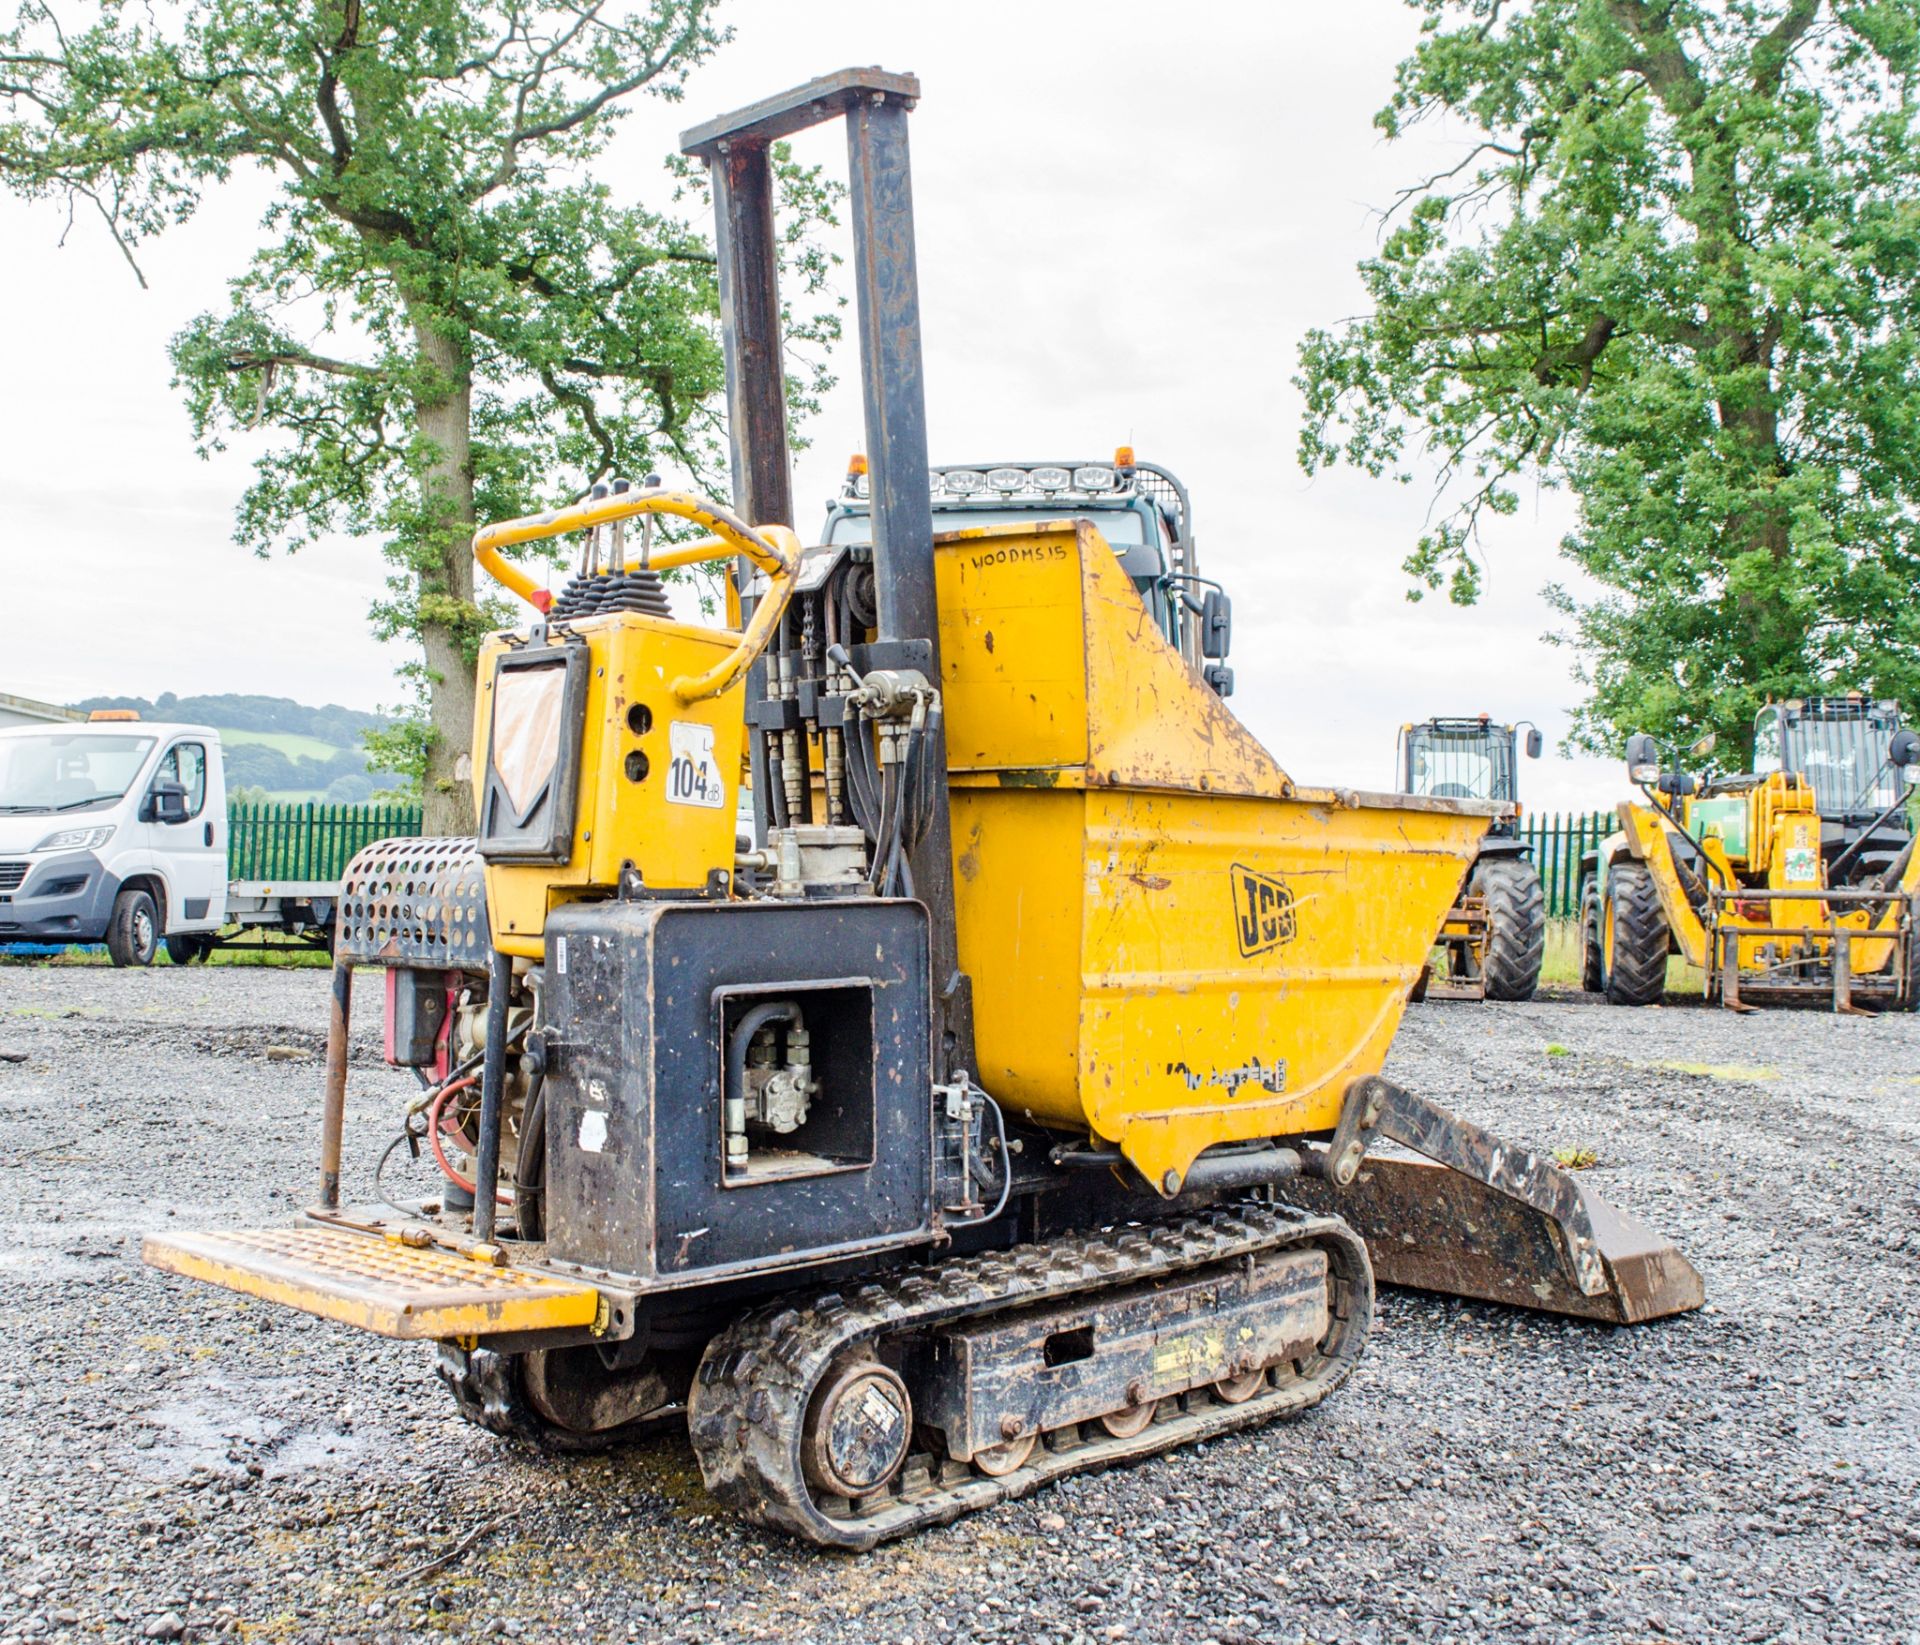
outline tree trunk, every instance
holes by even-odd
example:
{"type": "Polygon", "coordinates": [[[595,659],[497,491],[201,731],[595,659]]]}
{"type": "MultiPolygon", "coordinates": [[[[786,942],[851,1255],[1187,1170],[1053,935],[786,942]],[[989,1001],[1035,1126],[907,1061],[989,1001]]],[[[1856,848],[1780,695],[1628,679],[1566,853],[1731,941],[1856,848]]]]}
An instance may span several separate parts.
{"type": "Polygon", "coordinates": [[[422,608],[420,633],[427,673],[430,734],[423,784],[423,831],[429,835],[472,835],[476,830],[471,753],[476,695],[471,639],[478,626],[471,547],[475,518],[470,442],[471,375],[466,336],[450,332],[440,317],[410,304],[420,356],[432,368],[439,394],[418,399],[415,406],[420,433],[435,449],[422,478],[423,499],[430,522],[415,580],[422,608]]]}
{"type": "MultiPolygon", "coordinates": [[[[1723,429],[1739,437],[1747,452],[1747,472],[1753,482],[1786,478],[1780,443],[1777,398],[1772,384],[1774,328],[1771,322],[1738,335],[1737,350],[1743,362],[1766,370],[1764,385],[1747,387],[1742,401],[1723,397],[1717,407],[1723,429]]],[[[1736,597],[1735,608],[1743,639],[1743,671],[1747,682],[1767,681],[1771,690],[1783,681],[1804,678],[1807,672],[1806,636],[1790,605],[1777,595],[1764,597],[1747,590],[1736,597]]],[[[1777,566],[1791,556],[1791,523],[1771,491],[1727,521],[1728,548],[1732,555],[1764,550],[1777,566]]],[[[1752,721],[1743,718],[1738,737],[1746,769],[1752,768],[1752,721]]]]}

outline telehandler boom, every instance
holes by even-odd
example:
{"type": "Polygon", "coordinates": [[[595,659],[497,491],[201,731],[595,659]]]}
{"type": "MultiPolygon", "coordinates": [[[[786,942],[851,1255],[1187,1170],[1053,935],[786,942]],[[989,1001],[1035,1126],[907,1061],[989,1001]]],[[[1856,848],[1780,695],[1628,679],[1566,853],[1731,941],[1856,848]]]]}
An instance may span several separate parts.
{"type": "Polygon", "coordinates": [[[932,535],[907,153],[912,77],[850,69],[688,133],[715,186],[737,508],[614,482],[567,509],[482,530],[475,555],[534,615],[484,644],[474,751],[478,838],[386,841],[355,860],[345,890],[322,1107],[320,1197],[296,1226],[151,1238],[149,1263],[386,1335],[431,1340],[459,1408],[483,1427],[559,1447],[607,1444],[664,1415],[683,1415],[707,1485],[742,1516],[822,1545],[858,1549],[1084,1471],[1306,1410],[1342,1384],[1367,1340],[1375,1283],[1367,1243],[1339,1214],[1350,1203],[1387,1245],[1404,1245],[1383,1205],[1471,1207],[1472,1229],[1427,1227],[1448,1249],[1416,1282],[1625,1321],[1699,1305],[1699,1278],[1680,1256],[1524,1149],[1508,1148],[1378,1075],[1430,939],[1496,807],[1297,786],[1166,637],[1101,534],[1071,517],[932,535]],[[769,146],[800,127],[846,120],[872,541],[802,550],[791,529],[769,146]],[[440,1164],[437,1189],[349,1203],[340,1173],[352,980],[366,968],[383,978],[386,1058],[422,1079],[403,1134],[440,1164]],[[713,557],[730,561],[742,622],[718,629],[673,618],[658,573],[713,557]],[[552,599],[500,550],[568,532],[585,537],[582,574],[552,599]],[[632,554],[626,524],[667,515],[712,536],[632,554]],[[754,840],[734,838],[743,758],[753,772],[754,840]],[[1372,1153],[1389,1140],[1442,1162],[1425,1168],[1372,1153]]]}

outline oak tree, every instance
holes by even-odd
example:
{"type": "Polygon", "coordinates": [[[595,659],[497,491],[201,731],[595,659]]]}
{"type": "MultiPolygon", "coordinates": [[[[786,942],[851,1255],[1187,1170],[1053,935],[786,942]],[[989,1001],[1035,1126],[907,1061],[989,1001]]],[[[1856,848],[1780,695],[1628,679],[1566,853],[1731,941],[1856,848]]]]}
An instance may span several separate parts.
{"type": "Polygon", "coordinates": [[[1306,339],[1299,381],[1310,407],[1300,455],[1309,472],[1346,460],[1376,475],[1436,477],[1434,521],[1406,561],[1416,585],[1470,603],[1481,585],[1476,531],[1486,516],[1513,513],[1524,483],[1569,489],[1578,520],[1561,549],[1602,588],[1597,598],[1550,587],[1590,694],[1575,720],[1575,744],[1600,751],[1638,728],[1678,738],[1713,730],[1734,750],[1748,746],[1753,710],[1768,697],[1851,686],[1920,706],[1920,438],[1920,153],[1916,153],[1920,2],[1899,0],[1413,0],[1422,35],[1376,123],[1391,139],[1421,121],[1459,138],[1458,161],[1407,189],[1392,209],[1380,252],[1360,266],[1371,312],[1306,339]]]}
{"type": "MultiPolygon", "coordinates": [[[[100,222],[136,270],[141,243],[190,215],[207,193],[252,167],[273,180],[255,250],[228,278],[225,305],[196,319],[172,341],[172,367],[205,450],[242,438],[257,449],[254,481],[238,507],[236,538],[260,552],[296,549],[328,531],[378,534],[394,569],[373,613],[381,637],[412,636],[420,648],[406,665],[425,708],[416,749],[431,833],[472,828],[464,755],[471,735],[476,641],[493,620],[475,593],[469,542],[476,522],[552,505],[600,476],[661,468],[715,477],[721,378],[714,257],[707,239],[672,209],[693,178],[665,184],[667,210],[653,210],[597,172],[622,114],[641,97],[679,99],[685,77],[725,39],[708,0],[198,0],[160,9],[113,0],[23,0],[0,40],[0,181],[22,195],[53,199],[100,222]]],[[[816,177],[787,166],[789,250],[818,280],[822,260],[809,235],[831,206],[816,177]]],[[[800,340],[831,337],[831,309],[793,327],[800,340]]]]}

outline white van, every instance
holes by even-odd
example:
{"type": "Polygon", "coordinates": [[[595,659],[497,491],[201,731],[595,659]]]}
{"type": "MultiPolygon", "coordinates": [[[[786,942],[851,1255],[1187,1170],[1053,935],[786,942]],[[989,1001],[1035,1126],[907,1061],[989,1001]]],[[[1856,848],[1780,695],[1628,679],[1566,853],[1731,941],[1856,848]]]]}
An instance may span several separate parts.
{"type": "Polygon", "coordinates": [[[195,955],[228,920],[227,807],[219,736],[209,727],[101,717],[86,723],[0,729],[0,943],[106,943],[116,965],[149,965],[164,942],[176,959],[195,955]]]}

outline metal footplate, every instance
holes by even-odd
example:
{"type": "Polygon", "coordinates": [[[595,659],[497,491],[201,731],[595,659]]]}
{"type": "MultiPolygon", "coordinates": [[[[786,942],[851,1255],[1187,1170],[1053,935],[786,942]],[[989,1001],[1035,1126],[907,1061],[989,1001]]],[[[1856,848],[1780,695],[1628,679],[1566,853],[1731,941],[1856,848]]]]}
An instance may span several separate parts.
{"type": "Polygon", "coordinates": [[[142,1254],[147,1265],[397,1339],[453,1339],[592,1326],[602,1303],[593,1285],[497,1265],[478,1257],[336,1228],[311,1225],[147,1237],[142,1254]]]}
{"type": "Polygon", "coordinates": [[[691,1391],[689,1430],[709,1490],[742,1516],[821,1545],[858,1550],[1032,1491],[1046,1483],[1297,1413],[1316,1404],[1345,1380],[1363,1347],[1373,1315],[1372,1277],[1362,1241],[1339,1220],[1260,1204],[1160,1224],[1121,1228],[949,1262],[860,1287],[771,1305],[736,1322],[710,1344],[691,1391]]]}

